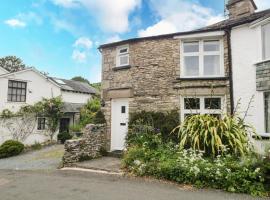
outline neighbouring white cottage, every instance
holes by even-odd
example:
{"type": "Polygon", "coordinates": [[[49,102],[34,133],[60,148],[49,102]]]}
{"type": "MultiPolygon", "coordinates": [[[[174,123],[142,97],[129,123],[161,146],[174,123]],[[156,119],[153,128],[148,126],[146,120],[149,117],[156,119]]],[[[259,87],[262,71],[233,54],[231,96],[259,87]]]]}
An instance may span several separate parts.
{"type": "MultiPolygon", "coordinates": [[[[29,68],[19,71],[11,73],[0,67],[0,112],[6,109],[16,113],[22,106],[32,105],[40,101],[44,98],[52,98],[61,96],[64,103],[63,109],[64,115],[60,121],[59,132],[68,131],[69,127],[77,121],[79,117],[80,108],[90,99],[96,94],[96,90],[89,85],[89,84],[71,80],[49,77],[40,72],[34,68],[29,68]]],[[[36,142],[43,142],[48,140],[50,138],[45,134],[46,128],[46,118],[40,117],[35,120],[35,129],[32,134],[23,141],[26,144],[32,144],[36,142]]],[[[0,144],[8,139],[12,139],[11,129],[15,127],[4,127],[0,119],[0,144]]],[[[17,123],[23,123],[19,119],[17,123]]],[[[23,126],[23,124],[17,124],[17,126],[23,126]]]]}

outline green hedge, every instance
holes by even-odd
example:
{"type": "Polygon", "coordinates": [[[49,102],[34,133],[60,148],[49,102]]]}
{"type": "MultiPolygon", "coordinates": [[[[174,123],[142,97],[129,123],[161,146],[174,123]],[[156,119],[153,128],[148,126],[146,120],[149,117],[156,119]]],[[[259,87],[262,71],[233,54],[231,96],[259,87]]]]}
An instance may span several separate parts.
{"type": "Polygon", "coordinates": [[[176,134],[171,134],[171,132],[174,128],[178,126],[180,122],[179,117],[180,119],[179,112],[176,110],[171,110],[173,111],[163,112],[149,112],[143,111],[139,112],[131,113],[129,123],[129,128],[132,129],[132,127],[138,123],[138,122],[142,124],[146,124],[154,128],[154,132],[163,134],[162,135],[163,142],[164,141],[168,141],[172,140],[173,141],[178,142],[178,139],[176,134]]]}
{"type": "Polygon", "coordinates": [[[62,132],[64,133],[59,133],[57,137],[58,141],[59,141],[63,144],[64,144],[66,140],[72,139],[72,135],[71,134],[67,132],[62,132]]]}
{"type": "Polygon", "coordinates": [[[18,155],[24,150],[24,145],[20,142],[12,140],[7,140],[9,141],[5,141],[0,147],[0,158],[4,158],[18,155]]]}

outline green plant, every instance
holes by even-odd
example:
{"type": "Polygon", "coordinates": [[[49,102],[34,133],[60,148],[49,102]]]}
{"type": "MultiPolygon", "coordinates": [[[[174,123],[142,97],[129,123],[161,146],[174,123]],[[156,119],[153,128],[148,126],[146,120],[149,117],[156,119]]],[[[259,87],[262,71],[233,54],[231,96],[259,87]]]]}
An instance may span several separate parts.
{"type": "Polygon", "coordinates": [[[70,125],[70,129],[71,131],[76,133],[77,132],[81,132],[82,128],[83,127],[79,124],[75,124],[71,126],[70,125]]]}
{"type": "Polygon", "coordinates": [[[12,140],[7,140],[9,141],[5,141],[0,147],[0,158],[4,158],[18,155],[24,150],[24,145],[20,142],[12,140]]]}
{"type": "Polygon", "coordinates": [[[249,156],[238,158],[230,155],[224,156],[218,156],[215,158],[211,158],[203,157],[203,153],[192,150],[179,149],[177,145],[169,144],[161,144],[152,149],[152,145],[143,144],[133,145],[125,152],[123,160],[123,166],[130,172],[139,176],[153,176],[157,178],[171,180],[183,184],[192,184],[198,187],[210,187],[218,189],[222,189],[231,192],[246,193],[258,196],[262,196],[266,195],[267,187],[265,177],[265,168],[260,159],[260,158],[251,155],[249,156]]]}
{"type": "Polygon", "coordinates": [[[133,127],[134,124],[138,123],[138,119],[139,120],[141,124],[145,124],[151,126],[155,129],[154,133],[160,133],[162,134],[162,138],[165,142],[166,141],[172,140],[176,142],[178,141],[177,135],[175,134],[171,134],[171,132],[179,123],[179,114],[177,110],[174,110],[163,113],[164,112],[149,112],[143,111],[139,112],[131,113],[129,123],[129,128],[133,127]]]}
{"type": "Polygon", "coordinates": [[[94,99],[89,100],[85,106],[81,109],[80,116],[80,123],[83,127],[88,124],[93,123],[93,121],[97,112],[99,111],[101,107],[100,102],[101,101],[97,98],[92,98],[94,99]]]}
{"type": "Polygon", "coordinates": [[[62,132],[64,133],[59,133],[57,136],[58,141],[60,141],[63,145],[67,139],[68,140],[72,139],[72,135],[67,132],[62,132]]]}
{"type": "Polygon", "coordinates": [[[248,132],[252,129],[245,124],[240,118],[228,116],[225,116],[221,119],[218,118],[211,115],[193,115],[185,120],[182,124],[177,127],[174,131],[178,133],[180,140],[180,147],[186,149],[191,148],[195,150],[203,151],[208,155],[214,156],[227,153],[237,155],[244,155],[250,151],[250,146],[248,140],[248,132]]]}
{"type": "Polygon", "coordinates": [[[35,142],[34,144],[29,147],[34,150],[38,150],[42,149],[42,146],[39,142],[35,142]]]}
{"type": "Polygon", "coordinates": [[[98,110],[95,114],[93,121],[94,124],[105,124],[106,122],[105,117],[102,111],[100,110],[98,110]]]}

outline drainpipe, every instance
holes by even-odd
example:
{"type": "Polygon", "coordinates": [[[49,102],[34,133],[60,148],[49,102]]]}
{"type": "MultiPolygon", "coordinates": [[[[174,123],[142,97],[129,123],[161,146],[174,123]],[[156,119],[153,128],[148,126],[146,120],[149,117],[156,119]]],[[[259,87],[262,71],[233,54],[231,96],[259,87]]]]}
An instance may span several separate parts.
{"type": "Polygon", "coordinates": [[[231,108],[230,112],[232,116],[234,113],[234,99],[233,82],[233,76],[232,61],[232,57],[231,40],[231,28],[225,30],[227,37],[228,54],[229,73],[230,90],[230,100],[231,108]]]}

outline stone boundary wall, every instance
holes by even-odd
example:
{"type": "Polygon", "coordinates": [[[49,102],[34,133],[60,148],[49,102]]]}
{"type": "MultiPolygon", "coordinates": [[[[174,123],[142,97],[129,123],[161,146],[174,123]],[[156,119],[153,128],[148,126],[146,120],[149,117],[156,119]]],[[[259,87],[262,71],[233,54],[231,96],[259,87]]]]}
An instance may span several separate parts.
{"type": "Polygon", "coordinates": [[[78,162],[95,158],[102,156],[101,153],[102,150],[105,149],[106,145],[105,129],[105,125],[100,125],[88,124],[83,131],[83,135],[82,138],[74,140],[68,140],[66,141],[64,146],[65,152],[63,158],[63,165],[64,167],[71,166],[75,163],[78,162]]]}

